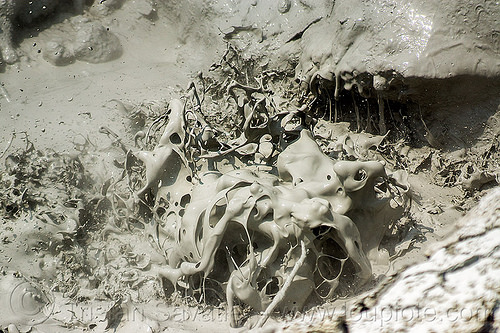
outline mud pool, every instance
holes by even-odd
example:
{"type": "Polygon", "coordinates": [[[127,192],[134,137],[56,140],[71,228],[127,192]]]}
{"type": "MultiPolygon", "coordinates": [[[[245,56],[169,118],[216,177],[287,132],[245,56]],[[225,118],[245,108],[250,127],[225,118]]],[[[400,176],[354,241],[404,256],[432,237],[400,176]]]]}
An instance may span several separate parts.
{"type": "Polygon", "coordinates": [[[435,329],[422,316],[403,322],[395,316],[374,328],[368,317],[386,310],[430,308],[442,331],[494,331],[499,328],[498,187],[500,180],[500,46],[498,35],[499,6],[493,2],[383,1],[182,1],[120,0],[67,2],[52,0],[33,2],[9,0],[0,4],[0,328],[1,332],[190,332],[202,329],[224,331],[339,331],[435,329]],[[325,318],[320,313],[342,308],[358,318],[340,313],[325,318]],[[463,313],[471,309],[468,320],[450,320],[449,313],[463,313]]]}

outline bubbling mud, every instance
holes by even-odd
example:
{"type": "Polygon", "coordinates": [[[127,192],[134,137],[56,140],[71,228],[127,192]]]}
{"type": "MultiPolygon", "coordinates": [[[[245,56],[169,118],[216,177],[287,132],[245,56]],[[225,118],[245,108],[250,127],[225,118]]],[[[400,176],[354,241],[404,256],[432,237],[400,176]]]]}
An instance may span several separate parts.
{"type": "MultiPolygon", "coordinates": [[[[151,151],[145,150],[129,154],[128,163],[137,158],[145,164],[145,185],[136,192],[136,198],[153,207],[155,230],[152,236],[164,251],[168,261],[168,266],[158,268],[159,275],[168,280],[177,288],[187,288],[205,294],[206,290],[214,288],[225,293],[230,313],[236,299],[265,314],[257,325],[263,325],[270,313],[276,309],[302,308],[311,295],[324,299],[332,299],[341,284],[348,288],[361,286],[372,278],[372,268],[368,256],[378,258],[379,245],[391,222],[400,217],[406,206],[408,185],[394,176],[379,161],[339,161],[326,156],[313,138],[311,132],[303,126],[295,126],[294,130],[298,135],[279,153],[275,153],[276,168],[260,165],[248,165],[221,172],[210,162],[203,173],[194,164],[193,156],[202,153],[204,133],[209,132],[208,126],[191,128],[193,112],[186,109],[186,103],[174,99],[170,104],[169,121],[156,147],[151,151]]],[[[257,156],[269,144],[280,141],[271,130],[244,144],[255,148],[250,150],[257,156]]],[[[279,120],[280,133],[286,133],[294,117],[292,113],[279,120]]],[[[219,154],[219,158],[239,153],[237,149],[226,149],[232,153],[219,154]]],[[[237,318],[231,315],[231,325],[236,326],[237,318]]],[[[267,128],[273,128],[272,118],[268,118],[267,128]]]]}

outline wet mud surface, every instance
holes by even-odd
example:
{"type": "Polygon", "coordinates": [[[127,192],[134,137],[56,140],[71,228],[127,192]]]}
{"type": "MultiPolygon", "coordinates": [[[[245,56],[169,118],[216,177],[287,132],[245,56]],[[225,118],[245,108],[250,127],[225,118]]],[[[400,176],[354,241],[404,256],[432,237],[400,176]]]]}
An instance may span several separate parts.
{"type": "MultiPolygon", "coordinates": [[[[471,8],[466,1],[449,5],[428,1],[418,4],[406,1],[313,3],[308,1],[179,3],[124,0],[69,5],[52,3],[49,12],[27,22],[22,8],[11,18],[13,37],[1,26],[0,115],[0,305],[0,329],[7,332],[151,331],[172,332],[212,329],[226,331],[284,327],[276,324],[319,309],[348,304],[354,308],[371,293],[388,303],[379,289],[394,282],[405,267],[423,262],[440,248],[441,241],[464,226],[456,222],[498,184],[500,176],[498,40],[489,28],[499,19],[498,9],[487,4],[471,8]]],[[[476,319],[479,328],[487,318],[476,319]]],[[[348,322],[353,329],[364,324],[348,322]]],[[[3,3],[0,14],[9,10],[3,3]]],[[[338,321],[323,327],[337,327],[338,321]]]]}

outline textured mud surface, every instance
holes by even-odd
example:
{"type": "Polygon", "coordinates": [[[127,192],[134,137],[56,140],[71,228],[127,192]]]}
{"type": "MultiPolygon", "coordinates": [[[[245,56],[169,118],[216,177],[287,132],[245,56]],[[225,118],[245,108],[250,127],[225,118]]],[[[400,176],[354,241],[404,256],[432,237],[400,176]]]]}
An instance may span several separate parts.
{"type": "Polygon", "coordinates": [[[171,332],[209,330],[379,330],[494,331],[498,326],[497,212],[500,154],[498,7],[492,2],[378,1],[278,1],[190,1],[108,0],[81,3],[8,1],[0,4],[0,163],[0,329],[7,332],[139,332],[171,332]],[[460,223],[459,219],[488,192],[493,192],[460,223]]]}

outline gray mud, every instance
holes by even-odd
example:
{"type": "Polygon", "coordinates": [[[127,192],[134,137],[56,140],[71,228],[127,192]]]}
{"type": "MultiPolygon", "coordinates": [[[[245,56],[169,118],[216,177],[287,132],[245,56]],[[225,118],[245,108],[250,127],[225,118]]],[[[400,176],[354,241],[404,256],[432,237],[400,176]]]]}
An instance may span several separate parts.
{"type": "MultiPolygon", "coordinates": [[[[465,221],[456,222],[500,183],[500,48],[498,36],[499,6],[493,2],[371,1],[185,1],[115,0],[66,3],[56,0],[35,2],[9,0],[0,3],[0,329],[4,332],[164,332],[274,330],[374,330],[370,323],[345,317],[347,312],[325,318],[321,311],[341,308],[361,316],[393,306],[426,306],[434,310],[442,331],[463,331],[498,327],[494,271],[498,265],[497,214],[487,212],[498,196],[491,195],[465,221]],[[474,299],[484,299],[485,316],[474,316],[465,322],[444,319],[461,302],[475,308],[474,299]],[[470,290],[456,281],[477,282],[470,290]],[[415,270],[427,278],[414,278],[415,270]]],[[[408,321],[373,322],[383,330],[431,328],[419,316],[408,321]]]]}

